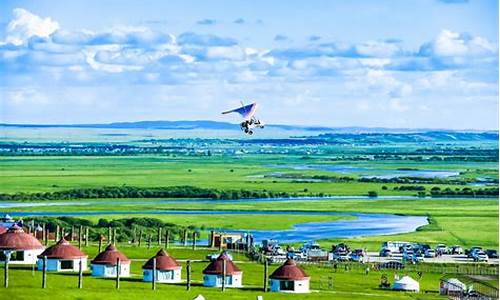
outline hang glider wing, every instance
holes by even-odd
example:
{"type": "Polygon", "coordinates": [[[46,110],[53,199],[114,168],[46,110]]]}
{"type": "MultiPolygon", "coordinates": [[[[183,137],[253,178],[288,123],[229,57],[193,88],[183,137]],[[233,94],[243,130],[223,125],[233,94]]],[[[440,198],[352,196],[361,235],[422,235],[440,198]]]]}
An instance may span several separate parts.
{"type": "Polygon", "coordinates": [[[235,112],[240,114],[245,120],[251,120],[254,115],[257,109],[257,103],[251,103],[253,104],[245,105],[244,105],[238,108],[231,110],[223,112],[222,114],[226,114],[235,112]]]}

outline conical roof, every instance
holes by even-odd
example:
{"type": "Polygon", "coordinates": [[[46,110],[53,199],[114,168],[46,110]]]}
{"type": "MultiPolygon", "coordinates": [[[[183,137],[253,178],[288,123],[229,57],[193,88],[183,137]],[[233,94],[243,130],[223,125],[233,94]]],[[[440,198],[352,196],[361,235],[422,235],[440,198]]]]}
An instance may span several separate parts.
{"type": "Polygon", "coordinates": [[[41,258],[45,256],[48,258],[66,259],[85,258],[88,256],[85,254],[76,247],[72,245],[66,240],[63,237],[59,242],[52,246],[48,248],[37,257],[41,258]]]}
{"type": "Polygon", "coordinates": [[[224,251],[217,259],[213,261],[203,270],[203,274],[223,275],[223,262],[226,261],[226,275],[231,275],[243,273],[242,272],[229,258],[228,256],[224,251]]]}
{"type": "Polygon", "coordinates": [[[7,228],[3,226],[0,225],[0,234],[2,234],[6,232],[7,232],[7,228]]]}
{"type": "Polygon", "coordinates": [[[181,267],[176,260],[172,257],[163,249],[160,249],[155,256],[151,258],[144,264],[142,268],[145,269],[153,269],[154,258],[155,260],[156,258],[156,269],[159,270],[177,270],[181,268],[181,267]]]}
{"type": "Polygon", "coordinates": [[[117,258],[120,258],[120,262],[123,263],[130,263],[130,261],[123,253],[118,250],[117,249],[114,245],[111,244],[106,247],[105,251],[102,252],[97,255],[91,262],[93,264],[99,264],[116,265],[117,261],[117,258]]]}
{"type": "Polygon", "coordinates": [[[303,269],[296,265],[295,261],[292,259],[287,259],[287,261],[281,266],[277,269],[271,274],[270,278],[274,279],[285,280],[301,280],[310,278],[309,276],[303,269]]]}
{"type": "Polygon", "coordinates": [[[0,235],[0,250],[26,250],[43,249],[44,247],[36,238],[29,234],[25,233],[23,229],[16,225],[11,226],[6,232],[0,235]]]}

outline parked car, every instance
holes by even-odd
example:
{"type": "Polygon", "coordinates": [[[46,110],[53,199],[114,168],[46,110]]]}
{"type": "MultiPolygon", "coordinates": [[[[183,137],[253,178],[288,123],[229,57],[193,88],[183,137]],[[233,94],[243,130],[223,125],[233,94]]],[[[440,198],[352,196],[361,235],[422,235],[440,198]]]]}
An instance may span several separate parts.
{"type": "Polygon", "coordinates": [[[384,257],[391,257],[392,255],[392,251],[390,249],[386,248],[382,248],[379,253],[379,256],[384,257]]]}
{"type": "Polygon", "coordinates": [[[440,255],[444,254],[448,254],[448,249],[445,244],[439,244],[437,245],[435,250],[436,254],[440,255]]]}
{"type": "Polygon", "coordinates": [[[466,254],[468,258],[472,258],[473,253],[476,251],[481,250],[482,252],[482,247],[478,246],[475,246],[471,247],[472,248],[466,250],[465,253],[466,254]]]}
{"type": "Polygon", "coordinates": [[[335,254],[334,252],[333,259],[336,261],[343,262],[350,261],[351,259],[351,257],[347,254],[335,254]]]}
{"type": "Polygon", "coordinates": [[[484,251],[480,250],[477,250],[473,252],[472,257],[474,261],[479,262],[488,261],[488,257],[484,251]]]}
{"type": "Polygon", "coordinates": [[[485,252],[489,259],[490,258],[498,258],[498,255],[497,250],[491,249],[487,249],[485,252]]]}
{"type": "Polygon", "coordinates": [[[424,256],[427,258],[432,258],[436,256],[436,252],[432,249],[427,249],[425,252],[424,256]]]}
{"type": "Polygon", "coordinates": [[[350,259],[353,261],[358,262],[363,261],[364,257],[367,255],[364,249],[355,249],[350,255],[350,259]]]}
{"type": "Polygon", "coordinates": [[[462,247],[461,247],[457,245],[454,245],[450,247],[449,252],[451,254],[457,254],[459,255],[463,254],[463,250],[462,247]]]}

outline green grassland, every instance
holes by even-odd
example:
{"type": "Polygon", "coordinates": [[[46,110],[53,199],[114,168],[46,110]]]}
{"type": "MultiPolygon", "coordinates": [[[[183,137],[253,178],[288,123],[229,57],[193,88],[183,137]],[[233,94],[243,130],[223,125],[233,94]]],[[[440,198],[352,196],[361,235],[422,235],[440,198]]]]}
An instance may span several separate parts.
{"type": "MultiPolygon", "coordinates": [[[[251,155],[243,157],[214,156],[210,157],[177,157],[158,155],[145,155],[143,156],[116,156],[112,157],[86,156],[13,157],[0,157],[0,193],[52,191],[79,188],[128,185],[142,187],[189,185],[207,188],[228,189],[254,189],[293,193],[304,193],[304,189],[311,193],[324,193],[334,195],[366,195],[368,191],[375,191],[381,195],[414,195],[415,191],[394,191],[393,187],[400,184],[386,184],[367,182],[349,182],[345,183],[325,182],[296,182],[262,176],[270,173],[284,171],[292,174],[346,176],[346,174],[313,170],[298,171],[290,169],[268,167],[278,162],[285,164],[304,164],[300,157],[289,155],[251,155]],[[388,190],[382,190],[383,185],[387,186],[388,190]]],[[[414,162],[358,162],[344,161],[335,163],[356,166],[374,166],[390,170],[401,168],[422,168],[454,170],[464,172],[473,171],[477,177],[488,176],[498,171],[498,164],[486,162],[449,163],[439,162],[421,165],[414,162]]],[[[307,159],[307,163],[323,163],[324,157],[307,159]]],[[[453,189],[460,186],[442,184],[441,189],[448,187],[453,189]]],[[[429,190],[434,184],[421,184],[429,190]]],[[[357,173],[347,175],[357,178],[357,173]]]]}
{"type": "MultiPolygon", "coordinates": [[[[305,161],[300,155],[273,155],[214,156],[208,157],[160,155],[111,156],[0,156],[0,193],[61,191],[66,189],[111,186],[161,187],[186,185],[224,190],[229,189],[262,190],[302,194],[321,193],[332,195],[365,195],[370,191],[376,191],[380,196],[415,195],[416,191],[394,191],[394,187],[402,184],[363,182],[303,182],[263,176],[276,171],[309,176],[318,175],[343,176],[347,174],[313,170],[299,170],[270,167],[278,163],[295,165],[321,163],[388,169],[409,168],[458,171],[461,178],[498,178],[498,162],[442,161],[438,162],[394,161],[331,161],[328,156],[311,156],[305,161]]],[[[466,198],[380,199],[313,200],[275,202],[271,201],[236,203],[181,203],[146,203],[140,203],[149,199],[123,199],[131,202],[124,204],[102,203],[110,199],[63,200],[77,203],[82,201],[102,204],[88,206],[53,206],[1,208],[1,212],[94,212],[89,216],[80,216],[96,223],[101,217],[109,220],[130,217],[129,212],[142,212],[133,217],[150,217],[178,225],[208,228],[285,230],[297,223],[333,221],[352,217],[321,214],[305,215],[303,211],[384,213],[427,216],[431,222],[414,232],[384,236],[371,236],[346,239],[332,239],[318,241],[326,248],[340,241],[349,243],[353,247],[363,247],[373,251],[378,250],[383,240],[404,240],[429,243],[433,246],[438,243],[458,244],[464,247],[479,245],[485,248],[498,248],[498,199],[466,198]],[[249,211],[245,214],[192,215],[154,214],[148,212],[171,210],[232,210],[249,211]],[[256,215],[254,211],[289,210],[297,212],[289,215],[271,216],[256,215]],[[106,215],[105,211],[114,211],[115,215],[106,215]]],[[[122,280],[120,291],[115,289],[113,280],[92,278],[86,273],[83,290],[76,289],[77,275],[49,273],[48,289],[41,290],[41,272],[32,273],[29,268],[13,267],[10,273],[10,288],[0,290],[1,299],[54,299],[138,299],[191,299],[198,294],[203,294],[207,300],[227,297],[238,299],[255,299],[258,294],[266,299],[442,299],[437,293],[441,274],[433,273],[424,274],[420,282],[422,291],[431,292],[414,294],[379,290],[378,285],[383,272],[373,271],[367,276],[362,269],[335,272],[330,268],[311,266],[304,267],[311,276],[311,293],[306,295],[265,294],[261,291],[263,266],[250,261],[243,255],[235,254],[235,259],[244,272],[243,279],[245,287],[241,289],[230,289],[223,293],[219,290],[201,287],[201,272],[207,262],[195,262],[193,266],[194,285],[191,291],[185,291],[185,285],[159,285],[156,291],[151,291],[151,284],[141,282],[141,264],[158,250],[157,246],[150,249],[120,243],[120,247],[132,260],[132,278],[122,280]],[[334,285],[333,291],[320,286],[320,278],[333,277],[334,285]]],[[[204,249],[192,250],[176,248],[168,250],[177,259],[204,259],[211,250],[204,249]]],[[[83,249],[92,257],[97,253],[96,244],[83,249]]],[[[466,185],[438,184],[440,188],[462,188],[466,185]]],[[[419,184],[429,190],[437,184],[419,184]]],[[[359,173],[354,172],[346,176],[358,178],[359,173]]],[[[392,271],[386,273],[392,282],[392,271]]],[[[272,265],[271,271],[278,266],[272,265]]]]}
{"type": "MultiPolygon", "coordinates": [[[[372,270],[366,275],[363,268],[346,270],[340,268],[335,272],[331,267],[307,266],[302,266],[311,277],[311,294],[301,294],[263,293],[262,288],[264,265],[251,262],[242,254],[233,253],[233,258],[242,270],[244,287],[240,289],[227,289],[224,293],[218,288],[206,288],[201,286],[202,280],[202,271],[208,262],[192,262],[192,287],[191,291],[186,291],[185,284],[157,284],[157,289],[153,291],[150,283],[143,282],[141,267],[146,259],[154,255],[158,248],[140,248],[123,244],[118,247],[132,260],[131,277],[122,279],[119,290],[115,289],[115,279],[92,278],[88,270],[84,275],[82,291],[77,289],[78,276],[74,273],[61,274],[55,273],[48,273],[48,289],[41,289],[41,272],[37,271],[33,273],[30,267],[11,266],[9,280],[10,284],[8,289],[1,288],[2,299],[33,299],[35,294],[37,299],[62,299],[66,298],[87,299],[136,299],[140,298],[153,299],[191,299],[200,293],[207,299],[219,299],[227,296],[233,299],[256,299],[256,295],[263,295],[265,299],[396,299],[443,299],[437,293],[441,274],[433,273],[425,273],[420,282],[421,293],[416,294],[383,290],[377,288],[382,274],[386,274],[392,283],[394,271],[376,271],[372,270]],[[333,282],[333,289],[328,289],[327,278],[332,276],[333,282]],[[322,279],[323,285],[319,286],[322,279]]],[[[183,267],[182,278],[186,280],[185,259],[204,259],[206,255],[214,252],[206,249],[190,250],[178,248],[168,250],[171,255],[178,259],[183,267]]],[[[83,249],[92,258],[97,252],[96,245],[92,245],[83,249]]],[[[269,267],[271,272],[277,268],[278,264],[274,264],[269,267]]],[[[417,278],[416,273],[410,272],[410,276],[417,278]]],[[[3,272],[0,273],[0,281],[3,282],[3,272]]],[[[398,275],[407,274],[401,270],[398,275]]]]}

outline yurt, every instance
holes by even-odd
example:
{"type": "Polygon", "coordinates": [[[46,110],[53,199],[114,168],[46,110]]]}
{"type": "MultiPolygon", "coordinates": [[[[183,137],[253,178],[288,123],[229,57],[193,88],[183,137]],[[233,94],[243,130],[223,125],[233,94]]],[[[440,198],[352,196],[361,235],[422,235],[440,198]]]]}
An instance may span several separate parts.
{"type": "Polygon", "coordinates": [[[120,261],[120,276],[125,277],[130,276],[130,265],[131,261],[113,245],[111,244],[106,247],[105,251],[98,254],[91,262],[92,276],[101,277],[116,277],[117,260],[119,257],[120,261]]]}
{"type": "Polygon", "coordinates": [[[270,279],[270,286],[271,292],[278,292],[301,293],[309,293],[310,277],[303,269],[296,265],[295,261],[292,259],[287,259],[284,264],[277,269],[271,274],[270,279]]]}
{"type": "Polygon", "coordinates": [[[0,226],[0,234],[2,234],[6,232],[7,232],[7,228],[1,225],[0,226]]]}
{"type": "Polygon", "coordinates": [[[223,271],[224,261],[226,262],[226,270],[225,287],[242,287],[242,272],[231,260],[224,251],[219,257],[211,262],[203,271],[203,285],[207,287],[218,287],[222,286],[223,271]]]}
{"type": "Polygon", "coordinates": [[[5,261],[5,252],[10,250],[10,263],[15,264],[35,264],[37,260],[37,256],[44,251],[44,247],[36,238],[29,234],[25,233],[23,229],[17,225],[13,225],[4,233],[0,235],[0,260],[1,262],[5,261]]]}
{"type": "Polygon", "coordinates": [[[38,270],[43,270],[43,257],[46,256],[47,258],[47,264],[46,266],[48,271],[62,272],[67,271],[79,271],[80,263],[81,262],[83,271],[87,269],[87,255],[86,255],[76,247],[72,245],[66,240],[63,237],[58,243],[46,249],[38,256],[38,270]]]}
{"type": "Polygon", "coordinates": [[[156,266],[155,281],[161,283],[176,283],[181,282],[181,267],[175,259],[168,254],[165,250],[161,249],[156,255],[148,260],[143,266],[143,280],[148,282],[152,282],[153,268],[154,261],[156,258],[156,266]]]}
{"type": "Polygon", "coordinates": [[[398,280],[395,281],[392,288],[394,290],[406,291],[419,292],[419,284],[420,283],[408,276],[404,276],[398,280]]]}

